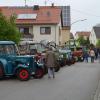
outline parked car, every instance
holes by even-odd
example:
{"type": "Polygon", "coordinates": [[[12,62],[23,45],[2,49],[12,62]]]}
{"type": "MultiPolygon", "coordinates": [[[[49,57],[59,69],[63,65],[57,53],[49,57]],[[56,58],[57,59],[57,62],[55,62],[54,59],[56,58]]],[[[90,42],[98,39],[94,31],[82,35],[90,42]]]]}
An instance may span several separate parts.
{"type": "Polygon", "coordinates": [[[43,65],[38,63],[35,61],[35,57],[28,55],[20,55],[16,45],[13,41],[0,41],[0,78],[2,78],[8,76],[17,76],[17,77],[19,80],[24,81],[29,80],[31,76],[34,76],[36,78],[42,78],[44,74],[43,65]]]}

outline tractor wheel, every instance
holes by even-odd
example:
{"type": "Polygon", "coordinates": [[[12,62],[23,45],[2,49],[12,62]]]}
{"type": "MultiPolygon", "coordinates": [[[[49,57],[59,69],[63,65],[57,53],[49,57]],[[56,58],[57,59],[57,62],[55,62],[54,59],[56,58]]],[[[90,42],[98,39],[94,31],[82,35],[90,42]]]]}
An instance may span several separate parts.
{"type": "Polygon", "coordinates": [[[59,65],[58,67],[55,67],[55,72],[58,72],[60,69],[59,65]]]}
{"type": "Polygon", "coordinates": [[[48,72],[47,66],[45,64],[44,66],[44,74],[47,74],[48,72]]]}
{"type": "Polygon", "coordinates": [[[19,69],[18,71],[17,69],[17,74],[16,74],[19,80],[24,81],[26,81],[30,79],[30,74],[28,70],[26,69],[19,69]]]}
{"type": "Polygon", "coordinates": [[[56,63],[55,72],[58,72],[60,69],[60,64],[58,62],[56,63]]]}
{"type": "Polygon", "coordinates": [[[0,78],[1,80],[4,76],[4,71],[2,63],[0,63],[0,78]]]}
{"type": "Polygon", "coordinates": [[[44,70],[42,68],[38,68],[35,73],[34,78],[40,79],[41,78],[44,76],[44,70]]]}

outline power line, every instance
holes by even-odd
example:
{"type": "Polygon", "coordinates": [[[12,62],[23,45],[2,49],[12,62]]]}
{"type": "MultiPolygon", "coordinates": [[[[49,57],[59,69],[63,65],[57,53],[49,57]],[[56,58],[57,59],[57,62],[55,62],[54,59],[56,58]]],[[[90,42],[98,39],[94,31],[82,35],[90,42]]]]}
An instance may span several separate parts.
{"type": "Polygon", "coordinates": [[[86,12],[74,9],[72,9],[73,11],[84,14],[90,16],[94,17],[92,16],[99,17],[100,17],[100,16],[96,15],[95,15],[91,13],[86,12]]]}

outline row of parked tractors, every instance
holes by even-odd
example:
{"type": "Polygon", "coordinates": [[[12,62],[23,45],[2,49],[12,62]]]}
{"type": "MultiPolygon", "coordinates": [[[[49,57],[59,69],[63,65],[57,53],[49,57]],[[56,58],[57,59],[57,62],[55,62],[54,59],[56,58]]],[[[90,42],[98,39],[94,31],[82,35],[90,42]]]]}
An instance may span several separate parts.
{"type": "MultiPolygon", "coordinates": [[[[47,68],[45,62],[45,53],[46,53],[45,51],[46,49],[45,45],[44,45],[40,43],[30,43],[30,44],[28,43],[24,45],[19,45],[18,47],[20,48],[17,48],[16,44],[12,41],[0,41],[0,79],[3,79],[5,77],[16,76],[19,80],[24,81],[26,81],[30,79],[30,77],[38,78],[42,78],[47,72],[47,68]]],[[[55,48],[55,46],[50,44],[50,43],[46,45],[47,46],[52,46],[53,50],[54,49],[57,60],[56,58],[56,65],[55,70],[56,72],[60,70],[60,68],[66,65],[71,65],[75,63],[76,62],[75,59],[72,54],[70,50],[63,50],[55,48]]]]}

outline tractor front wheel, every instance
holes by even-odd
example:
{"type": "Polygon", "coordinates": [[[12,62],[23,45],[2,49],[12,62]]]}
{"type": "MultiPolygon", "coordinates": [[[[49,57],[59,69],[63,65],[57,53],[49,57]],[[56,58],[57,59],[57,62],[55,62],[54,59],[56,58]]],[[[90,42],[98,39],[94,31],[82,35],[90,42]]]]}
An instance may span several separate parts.
{"type": "Polygon", "coordinates": [[[17,75],[18,79],[22,81],[26,81],[30,79],[30,74],[28,70],[26,69],[21,69],[17,70],[17,75]]]}

